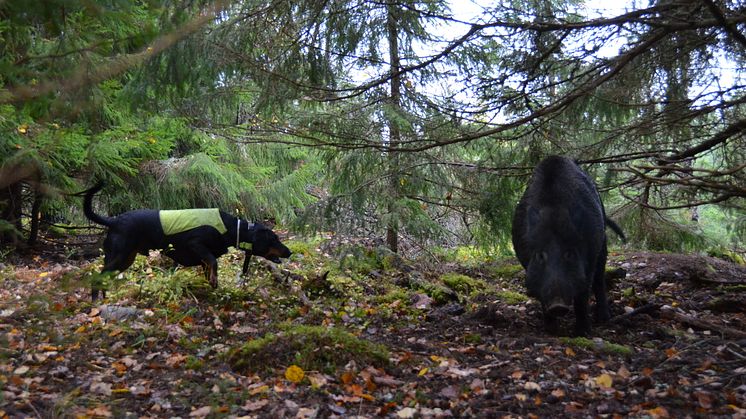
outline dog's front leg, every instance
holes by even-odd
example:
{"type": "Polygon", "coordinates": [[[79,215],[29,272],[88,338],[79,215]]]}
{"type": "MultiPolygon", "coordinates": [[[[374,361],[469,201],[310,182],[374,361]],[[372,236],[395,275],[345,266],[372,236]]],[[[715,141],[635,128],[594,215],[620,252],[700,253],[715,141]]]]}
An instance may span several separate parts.
{"type": "Polygon", "coordinates": [[[251,253],[247,252],[246,251],[245,258],[242,269],[242,276],[244,276],[245,277],[248,271],[251,258],[251,253]]]}
{"type": "Polygon", "coordinates": [[[217,260],[210,250],[202,244],[196,243],[191,246],[193,251],[197,254],[202,262],[205,272],[206,279],[213,289],[218,287],[218,267],[217,260]]]}

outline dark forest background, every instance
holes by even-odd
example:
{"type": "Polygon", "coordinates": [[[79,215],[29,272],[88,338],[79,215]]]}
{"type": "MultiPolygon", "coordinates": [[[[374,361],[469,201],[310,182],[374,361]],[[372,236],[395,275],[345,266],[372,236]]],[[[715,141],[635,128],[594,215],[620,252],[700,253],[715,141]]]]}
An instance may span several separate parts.
{"type": "Polygon", "coordinates": [[[600,15],[580,1],[534,0],[487,2],[482,8],[443,1],[169,1],[8,0],[0,2],[0,233],[4,256],[41,241],[39,232],[84,225],[79,198],[69,195],[102,180],[108,185],[100,200],[101,210],[113,214],[136,208],[175,208],[217,206],[253,219],[270,219],[297,232],[328,231],[377,238],[394,250],[420,252],[431,246],[477,245],[499,253],[509,253],[510,217],[533,166],[548,153],[576,157],[598,183],[610,217],[620,222],[634,246],[658,250],[685,251],[742,248],[746,222],[746,84],[742,74],[746,56],[746,4],[742,1],[653,0],[600,15]]]}

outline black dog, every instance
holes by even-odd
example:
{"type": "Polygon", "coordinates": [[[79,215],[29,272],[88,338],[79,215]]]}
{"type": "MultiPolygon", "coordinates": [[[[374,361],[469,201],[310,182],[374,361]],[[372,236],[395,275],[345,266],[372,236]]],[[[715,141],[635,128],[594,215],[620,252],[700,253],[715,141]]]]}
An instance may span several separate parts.
{"type": "MultiPolygon", "coordinates": [[[[93,197],[104,185],[100,183],[85,192],[84,213],[91,221],[109,227],[104,243],[104,266],[101,272],[123,271],[132,265],[138,252],[146,256],[150,249],[161,249],[172,259],[183,266],[192,266],[203,265],[206,278],[213,288],[217,288],[217,258],[228,252],[229,245],[245,250],[246,256],[242,272],[246,273],[251,255],[260,256],[279,264],[281,259],[289,257],[291,252],[271,229],[259,223],[252,223],[230,215],[217,209],[206,209],[163,211],[147,209],[132,210],[115,217],[107,217],[96,214],[93,210],[92,203],[93,197]]],[[[105,298],[105,291],[93,285],[91,295],[94,302],[97,298],[100,290],[105,298]]]]}

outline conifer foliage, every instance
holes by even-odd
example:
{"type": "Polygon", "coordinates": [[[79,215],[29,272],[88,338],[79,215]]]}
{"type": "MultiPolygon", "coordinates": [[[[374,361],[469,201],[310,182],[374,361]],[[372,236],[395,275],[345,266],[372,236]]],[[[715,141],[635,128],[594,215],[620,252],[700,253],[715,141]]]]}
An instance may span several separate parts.
{"type": "Polygon", "coordinates": [[[382,238],[392,250],[419,248],[433,238],[440,243],[474,242],[506,244],[510,213],[533,165],[549,153],[573,156],[597,179],[612,216],[621,219],[634,240],[661,248],[697,245],[699,208],[724,220],[730,238],[744,231],[744,84],[737,70],[744,62],[746,13],[741,1],[662,1],[599,14],[575,0],[543,0],[494,3],[402,0],[383,3],[366,1],[105,2],[66,1],[28,2],[10,0],[2,3],[0,78],[0,165],[0,234],[5,244],[35,239],[40,222],[75,217],[76,202],[65,195],[101,178],[110,184],[103,202],[111,213],[138,207],[220,206],[255,218],[270,218],[310,230],[356,231],[382,238]]]}

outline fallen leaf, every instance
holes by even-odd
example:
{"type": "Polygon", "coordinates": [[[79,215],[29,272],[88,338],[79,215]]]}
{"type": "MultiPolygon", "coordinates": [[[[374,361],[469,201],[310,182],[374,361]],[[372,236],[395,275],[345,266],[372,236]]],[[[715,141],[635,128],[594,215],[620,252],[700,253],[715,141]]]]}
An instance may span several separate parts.
{"type": "Polygon", "coordinates": [[[251,386],[247,389],[250,395],[256,395],[261,393],[265,393],[269,391],[269,386],[265,384],[257,384],[259,385],[251,386]]]}
{"type": "Polygon", "coordinates": [[[705,391],[697,391],[693,393],[702,409],[711,409],[713,405],[715,398],[713,394],[709,392],[705,391]]]}
{"type": "Polygon", "coordinates": [[[449,399],[456,399],[459,397],[460,393],[459,386],[455,385],[451,385],[451,386],[444,387],[439,393],[439,395],[449,399]]]}
{"type": "Polygon", "coordinates": [[[673,348],[666,349],[665,351],[666,355],[669,359],[674,357],[678,356],[679,353],[677,349],[672,347],[673,348]]]}
{"type": "Polygon", "coordinates": [[[666,418],[670,417],[668,411],[664,407],[660,406],[657,407],[646,411],[654,418],[666,418]]]}
{"type": "Polygon", "coordinates": [[[112,416],[112,412],[111,411],[107,406],[103,405],[100,405],[96,407],[91,409],[89,409],[86,413],[89,415],[93,417],[107,417],[107,418],[112,416]]]}
{"type": "Polygon", "coordinates": [[[565,351],[564,351],[567,356],[571,356],[572,357],[576,356],[576,352],[570,347],[565,348],[565,351]]]}
{"type": "Polygon", "coordinates": [[[613,381],[612,377],[608,374],[605,374],[605,373],[598,376],[594,379],[597,385],[598,385],[604,388],[611,388],[612,386],[613,381]]]}
{"type": "Polygon", "coordinates": [[[354,372],[349,371],[345,371],[340,377],[340,381],[341,380],[343,384],[349,384],[354,380],[355,376],[354,372]]]}
{"type": "Polygon", "coordinates": [[[27,366],[23,366],[16,368],[13,373],[17,375],[22,375],[29,371],[29,367],[27,366]]]}
{"type": "Polygon", "coordinates": [[[186,360],[187,356],[180,354],[171,354],[166,360],[166,365],[172,368],[176,368],[177,367],[186,360]]]}
{"type": "Polygon", "coordinates": [[[314,418],[316,417],[318,412],[318,408],[312,408],[302,407],[298,409],[298,411],[295,416],[296,419],[307,419],[314,418]]]}
{"type": "Polygon", "coordinates": [[[396,412],[396,417],[404,419],[413,418],[417,412],[417,410],[413,408],[409,407],[405,407],[396,412]]]}
{"type": "Polygon", "coordinates": [[[117,375],[122,375],[128,370],[127,366],[120,362],[115,362],[111,364],[113,365],[112,366],[115,370],[117,375]]]}
{"type": "Polygon", "coordinates": [[[194,410],[190,412],[189,417],[195,417],[202,418],[208,416],[212,411],[212,407],[210,406],[204,406],[204,407],[194,410]]]}
{"type": "Polygon", "coordinates": [[[266,406],[269,402],[266,398],[261,400],[255,401],[247,401],[247,403],[242,406],[242,410],[243,409],[249,412],[254,412],[259,410],[266,406]]]}
{"type": "Polygon", "coordinates": [[[535,382],[529,381],[524,384],[524,389],[528,391],[537,391],[537,392],[541,390],[541,386],[537,383],[535,382]]]}
{"type": "Polygon", "coordinates": [[[325,386],[328,382],[328,380],[323,374],[319,373],[310,373],[306,375],[306,376],[311,384],[312,388],[320,388],[325,386]]]}
{"type": "Polygon", "coordinates": [[[423,367],[425,368],[420,369],[418,373],[418,376],[422,376],[426,375],[429,371],[429,368],[427,367],[423,367]]]}
{"type": "Polygon", "coordinates": [[[286,370],[284,375],[286,379],[294,383],[299,383],[304,379],[305,373],[303,369],[296,365],[290,365],[286,370]]]}
{"type": "Polygon", "coordinates": [[[566,394],[564,390],[560,388],[556,388],[558,389],[554,389],[551,393],[551,395],[559,399],[559,398],[563,398],[566,394]]]}

